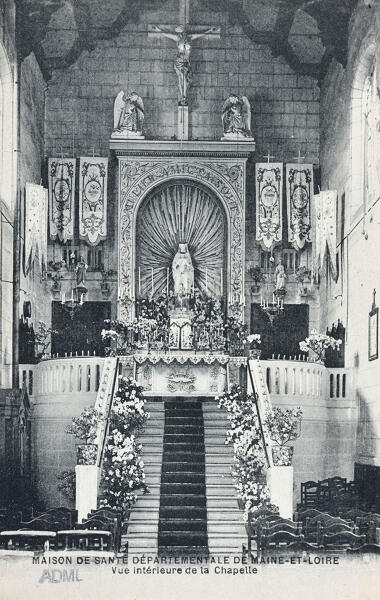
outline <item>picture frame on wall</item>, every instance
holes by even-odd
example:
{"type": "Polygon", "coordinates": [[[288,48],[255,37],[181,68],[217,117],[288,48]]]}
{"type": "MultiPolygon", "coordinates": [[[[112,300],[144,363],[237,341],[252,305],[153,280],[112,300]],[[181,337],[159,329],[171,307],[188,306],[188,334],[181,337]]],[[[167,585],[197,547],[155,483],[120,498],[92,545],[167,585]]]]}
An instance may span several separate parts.
{"type": "Polygon", "coordinates": [[[374,360],[378,358],[378,316],[379,310],[375,303],[376,289],[373,292],[373,301],[371,310],[369,314],[369,319],[368,342],[368,360],[370,361],[374,360]]]}

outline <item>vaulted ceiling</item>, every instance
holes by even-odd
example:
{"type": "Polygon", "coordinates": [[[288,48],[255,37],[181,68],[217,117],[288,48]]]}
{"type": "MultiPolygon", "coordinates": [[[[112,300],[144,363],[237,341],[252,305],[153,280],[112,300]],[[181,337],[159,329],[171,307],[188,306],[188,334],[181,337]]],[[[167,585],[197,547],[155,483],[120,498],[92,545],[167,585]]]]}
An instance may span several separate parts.
{"type": "MultiPolygon", "coordinates": [[[[196,23],[199,7],[215,18],[213,24],[217,25],[221,16],[226,24],[240,27],[244,34],[255,43],[269,45],[273,56],[282,56],[296,72],[322,79],[330,62],[333,57],[344,66],[346,61],[348,28],[349,19],[357,0],[190,0],[190,22],[196,23]]],[[[175,23],[179,12],[179,0],[17,0],[18,16],[19,49],[22,57],[34,52],[46,77],[50,76],[52,70],[66,67],[75,62],[83,50],[93,50],[99,40],[110,39],[117,36],[128,23],[138,23],[143,11],[167,11],[168,21],[175,23]]]]}

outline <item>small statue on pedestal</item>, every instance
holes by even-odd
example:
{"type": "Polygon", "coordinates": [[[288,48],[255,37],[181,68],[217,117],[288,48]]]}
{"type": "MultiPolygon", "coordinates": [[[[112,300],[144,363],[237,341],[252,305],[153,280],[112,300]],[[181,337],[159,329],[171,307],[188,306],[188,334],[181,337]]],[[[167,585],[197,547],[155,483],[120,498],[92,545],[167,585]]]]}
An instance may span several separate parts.
{"type": "Polygon", "coordinates": [[[285,272],[284,265],[281,263],[279,263],[276,268],[275,272],[276,280],[276,292],[284,292],[285,290],[286,273],[285,272]]]}
{"type": "Polygon", "coordinates": [[[253,140],[251,129],[251,109],[249,101],[246,96],[239,97],[235,94],[231,94],[224,103],[222,111],[222,116],[223,134],[222,140],[253,140]]]}
{"type": "Polygon", "coordinates": [[[144,139],[143,131],[144,117],[144,105],[141,97],[135,92],[128,95],[123,91],[120,91],[115,100],[114,105],[114,128],[111,138],[136,139],[144,139]]]}
{"type": "Polygon", "coordinates": [[[194,269],[188,248],[187,243],[180,243],[178,250],[173,260],[172,267],[172,272],[174,284],[174,293],[176,297],[189,295],[192,293],[194,286],[194,269]]]}

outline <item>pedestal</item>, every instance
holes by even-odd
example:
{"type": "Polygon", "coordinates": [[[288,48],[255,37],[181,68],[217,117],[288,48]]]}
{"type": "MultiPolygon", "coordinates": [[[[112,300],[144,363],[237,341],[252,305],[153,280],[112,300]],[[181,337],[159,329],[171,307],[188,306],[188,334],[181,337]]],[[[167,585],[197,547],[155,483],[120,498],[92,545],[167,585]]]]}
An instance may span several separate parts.
{"type": "Polygon", "coordinates": [[[188,106],[184,106],[178,105],[178,140],[189,140],[188,123],[188,106]]]}
{"type": "Polygon", "coordinates": [[[267,482],[269,489],[271,503],[279,507],[279,513],[282,518],[292,519],[293,513],[293,467],[289,466],[274,466],[267,469],[267,482]]]}
{"type": "Polygon", "coordinates": [[[98,492],[98,486],[100,475],[100,469],[94,465],[78,465],[75,467],[76,481],[76,509],[78,512],[78,523],[85,519],[91,511],[97,508],[98,492]]]}

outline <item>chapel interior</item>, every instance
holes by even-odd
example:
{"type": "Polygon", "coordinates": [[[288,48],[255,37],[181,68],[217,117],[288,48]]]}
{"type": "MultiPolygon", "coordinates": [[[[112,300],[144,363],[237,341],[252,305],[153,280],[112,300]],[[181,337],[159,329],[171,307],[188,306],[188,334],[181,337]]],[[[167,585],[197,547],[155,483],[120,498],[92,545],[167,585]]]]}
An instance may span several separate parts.
{"type": "MultiPolygon", "coordinates": [[[[372,0],[2,0],[0,12],[0,416],[0,532],[20,525],[8,517],[12,507],[25,511],[24,524],[53,506],[78,511],[78,522],[101,506],[101,476],[109,422],[120,376],[129,377],[141,387],[149,418],[139,434],[148,493],[139,494],[120,526],[122,544],[132,552],[196,551],[237,552],[251,540],[231,471],[234,460],[233,444],[224,443],[229,425],[227,411],[219,407],[217,399],[237,388],[251,396],[268,468],[270,503],[279,506],[280,516],[291,520],[298,506],[326,510],[327,504],[312,504],[326,481],[344,480],[344,498],[355,498],[354,508],[380,514],[380,377],[378,344],[380,184],[380,1],[372,0]],[[303,412],[290,463],[275,463],[264,417],[273,407],[303,412]],[[88,407],[102,414],[94,440],[96,463],[84,458],[83,444],[66,430],[88,407]],[[332,343],[318,355],[301,343],[319,333],[332,343]],[[75,486],[70,496],[62,482],[75,486]],[[125,336],[121,346],[115,328],[125,336]]],[[[365,542],[380,544],[379,533],[365,542]]]]}

